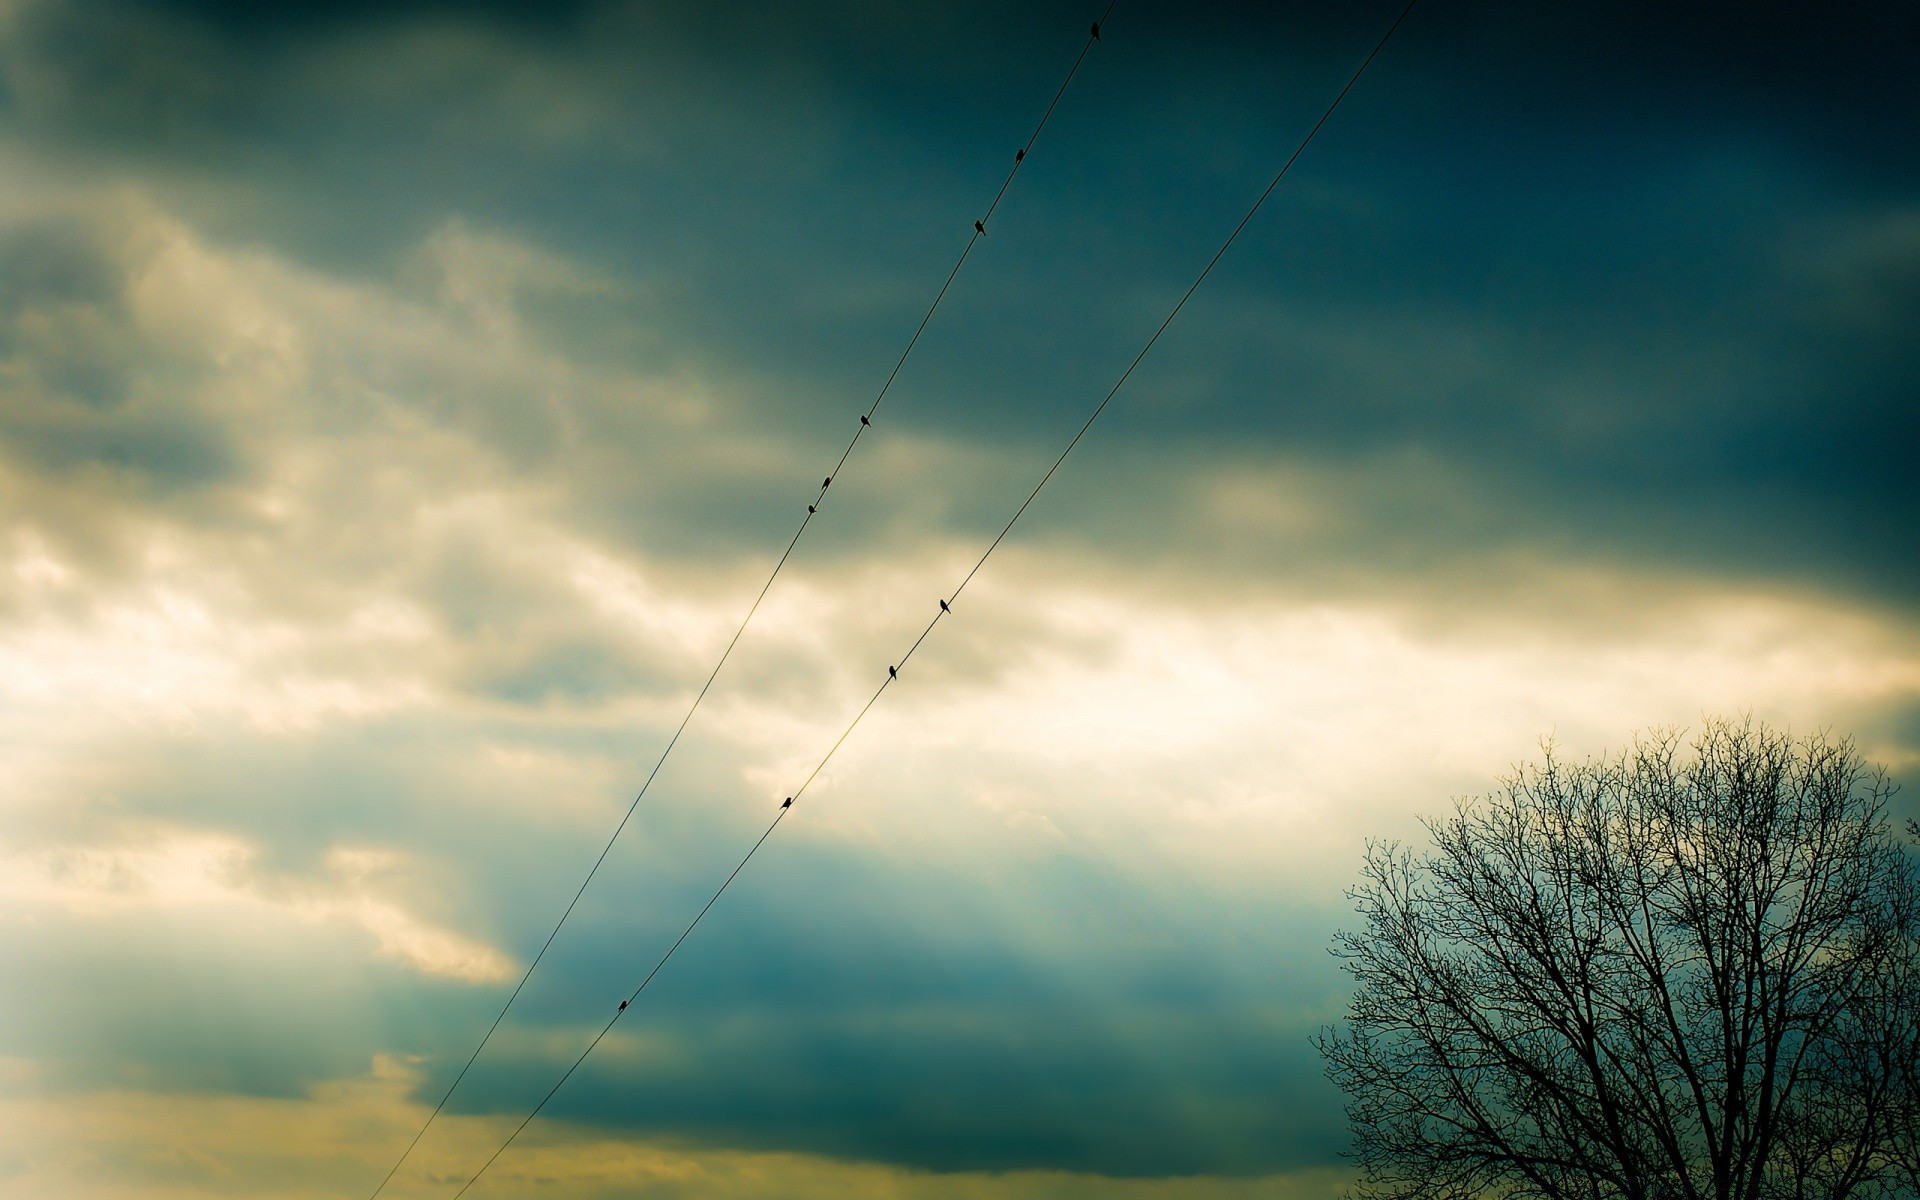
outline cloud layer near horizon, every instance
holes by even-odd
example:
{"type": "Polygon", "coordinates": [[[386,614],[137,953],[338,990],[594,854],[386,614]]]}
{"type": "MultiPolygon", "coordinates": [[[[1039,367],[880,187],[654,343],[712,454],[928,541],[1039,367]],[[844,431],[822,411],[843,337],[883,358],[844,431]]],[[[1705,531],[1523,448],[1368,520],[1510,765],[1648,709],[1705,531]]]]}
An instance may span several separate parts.
{"type": "MultiPolygon", "coordinates": [[[[6,1062],[0,1181],[27,1196],[338,1195],[369,1188],[484,1028],[673,729],[964,236],[966,206],[990,188],[1074,49],[1078,13],[770,13],[737,40],[692,11],[583,5],[536,17],[441,5],[385,10],[21,3],[0,9],[0,768],[0,1054],[6,1062]]],[[[1339,1186],[1340,1116],[1304,1038],[1343,1003],[1325,948],[1366,837],[1397,837],[1554,740],[1577,757],[1716,712],[1850,734],[1900,778],[1920,770],[1920,624],[1911,551],[1920,192],[1881,139],[1827,135],[1877,102],[1878,54],[1796,43],[1785,11],[1756,18],[1795,65],[1773,84],[1723,45],[1704,93],[1622,30],[1581,43],[1502,8],[1421,13],[1141,373],[703,929],[492,1185],[503,1195],[1320,1196],[1339,1186]],[[1612,106],[1580,90],[1604,80],[1646,105],[1612,106]]],[[[552,1080],[827,748],[1171,302],[1375,25],[1331,9],[1238,30],[1153,9],[1116,23],[569,931],[395,1195],[431,1195],[552,1080]]],[[[1861,15],[1849,37],[1878,46],[1901,17],[1861,15]]]]}

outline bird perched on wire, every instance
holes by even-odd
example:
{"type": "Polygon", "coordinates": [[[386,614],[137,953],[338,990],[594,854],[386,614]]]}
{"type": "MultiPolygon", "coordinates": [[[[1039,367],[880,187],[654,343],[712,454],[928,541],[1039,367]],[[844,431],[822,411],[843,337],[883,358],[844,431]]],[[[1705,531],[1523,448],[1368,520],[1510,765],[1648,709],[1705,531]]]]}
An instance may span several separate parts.
{"type": "Polygon", "coordinates": [[[624,1012],[628,1008],[630,1001],[624,999],[619,1003],[618,1011],[624,1012]]]}
{"type": "Polygon", "coordinates": [[[890,679],[897,679],[897,668],[890,664],[888,668],[890,679]]]}
{"type": "Polygon", "coordinates": [[[984,223],[980,220],[975,220],[974,225],[977,234],[984,236],[985,234],[984,223]]]}
{"type": "Polygon", "coordinates": [[[941,599],[939,602],[940,611],[944,612],[950,612],[950,608],[947,600],[941,599]]]}

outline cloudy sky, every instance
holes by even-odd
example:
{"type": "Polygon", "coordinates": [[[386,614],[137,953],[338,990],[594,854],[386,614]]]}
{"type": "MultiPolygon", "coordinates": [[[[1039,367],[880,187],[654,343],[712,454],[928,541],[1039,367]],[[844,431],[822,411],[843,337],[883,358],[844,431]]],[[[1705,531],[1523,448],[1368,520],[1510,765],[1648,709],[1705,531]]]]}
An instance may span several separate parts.
{"type": "MultiPolygon", "coordinates": [[[[1307,1038],[1345,1003],[1328,947],[1367,838],[1398,838],[1555,741],[1575,758],[1717,713],[1848,734],[1898,778],[1920,784],[1920,157],[1912,5],[1592,6],[1426,0],[865,722],[642,1000],[473,1194],[486,1197],[1315,1198],[1339,1192],[1344,1123],[1307,1038]]],[[[26,1198],[363,1197],[398,1155],[503,1002],[690,703],[1082,45],[1093,9],[1058,3],[78,3],[0,1],[0,1192],[26,1198]]],[[[883,407],[567,929],[389,1196],[447,1197],[576,1055],[814,765],[1091,410],[1399,9],[1398,0],[1212,6],[1121,0],[883,407]]]]}

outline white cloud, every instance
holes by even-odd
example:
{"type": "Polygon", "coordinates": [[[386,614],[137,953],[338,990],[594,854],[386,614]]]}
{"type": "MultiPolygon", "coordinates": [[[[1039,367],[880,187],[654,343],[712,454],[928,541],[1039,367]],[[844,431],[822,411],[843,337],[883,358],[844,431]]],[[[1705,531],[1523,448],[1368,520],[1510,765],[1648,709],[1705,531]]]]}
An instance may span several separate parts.
{"type": "MultiPolygon", "coordinates": [[[[970,827],[990,845],[1009,812],[1039,815],[1083,850],[1164,873],[1240,862],[1258,876],[1285,875],[1324,895],[1350,869],[1364,835],[1408,835],[1410,814],[1442,812],[1453,795],[1483,791],[1551,734],[1572,755],[1605,754],[1640,729],[1747,711],[1775,725],[1859,731],[1867,754],[1897,769],[1909,751],[1884,718],[1920,701],[1920,628],[1837,601],[1651,578],[1637,594],[1630,576],[1605,579],[1605,593],[1641,609],[1613,628],[1597,628],[1584,610],[1567,623],[1426,623],[1393,604],[1179,601],[1087,590],[1018,554],[969,592],[967,610],[943,625],[840,756],[808,811],[808,823],[890,847],[916,845],[915,823],[970,827]],[[1008,666],[988,675],[966,673],[968,659],[997,654],[1008,666]],[[956,815],[945,802],[956,793],[982,809],[979,819],[956,815]]],[[[825,716],[763,775],[770,792],[803,777],[838,728],[825,716]]],[[[771,727],[781,716],[736,699],[731,723],[746,728],[771,727]]]]}
{"type": "Polygon", "coordinates": [[[222,925],[261,917],[278,918],[286,925],[342,925],[358,928],[372,938],[374,955],[402,963],[423,975],[474,984],[496,983],[511,977],[516,968],[505,955],[486,944],[420,918],[382,890],[379,873],[406,869],[406,859],[391,851],[336,847],[327,855],[325,873],[307,880],[273,876],[258,869],[258,849],[238,836],[218,831],[153,830],[137,842],[111,845],[76,845],[0,857],[0,891],[19,920],[51,907],[91,921],[110,922],[128,910],[189,916],[216,936],[222,925]]]}

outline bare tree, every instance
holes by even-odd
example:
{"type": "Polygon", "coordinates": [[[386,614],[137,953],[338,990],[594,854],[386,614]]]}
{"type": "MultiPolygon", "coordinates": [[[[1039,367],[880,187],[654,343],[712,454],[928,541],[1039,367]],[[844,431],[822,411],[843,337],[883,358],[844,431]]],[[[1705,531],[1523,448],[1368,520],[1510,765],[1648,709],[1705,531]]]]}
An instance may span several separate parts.
{"type": "Polygon", "coordinates": [[[1566,765],[1553,755],[1429,826],[1431,853],[1373,844],[1354,898],[1365,928],[1338,936],[1333,950],[1357,983],[1347,1022],[1317,1039],[1333,1079],[1347,1091],[1362,1197],[1416,1200],[1493,1197],[1599,1200],[1820,1200],[1919,1194],[1920,872],[1885,812],[1893,786],[1844,740],[1790,737],[1754,724],[1713,723],[1687,748],[1675,733],[1649,735],[1615,760],[1566,765]]]}

